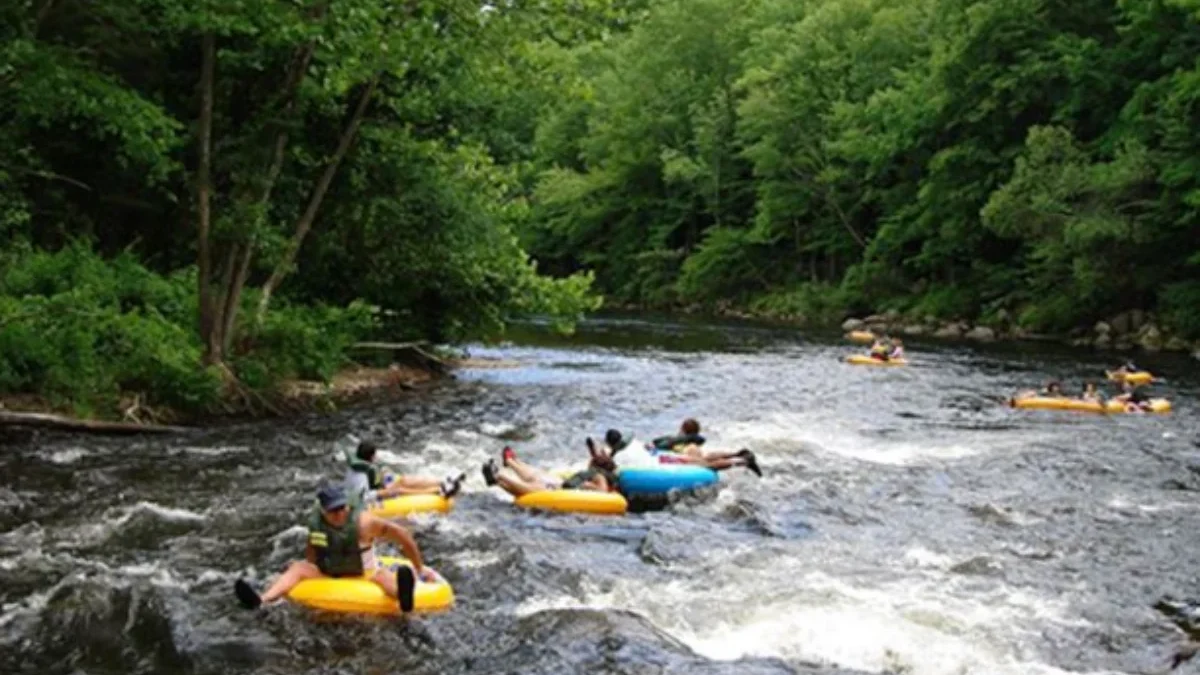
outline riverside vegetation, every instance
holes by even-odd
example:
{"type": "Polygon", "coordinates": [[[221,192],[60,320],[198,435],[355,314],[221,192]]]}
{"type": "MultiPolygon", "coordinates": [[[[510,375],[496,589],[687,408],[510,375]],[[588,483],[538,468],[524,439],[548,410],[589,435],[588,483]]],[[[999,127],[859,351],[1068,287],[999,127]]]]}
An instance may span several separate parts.
{"type": "Polygon", "coordinates": [[[573,20],[556,4],[484,13],[474,1],[303,0],[245,3],[238,0],[30,0],[0,8],[0,211],[0,394],[81,413],[111,416],[131,398],[150,409],[198,413],[259,408],[287,378],[328,379],[347,363],[350,345],[385,328],[388,339],[450,340],[496,332],[509,316],[546,313],[565,326],[598,303],[585,273],[557,280],[541,276],[516,239],[527,209],[521,173],[532,131],[519,93],[530,74],[519,58],[497,61],[497,54],[526,52],[543,28],[573,20]]]}
{"type": "Polygon", "coordinates": [[[0,392],[91,415],[112,416],[126,398],[187,413],[246,407],[287,379],[328,379],[348,364],[348,347],[367,337],[445,341],[499,334],[506,320],[525,314],[546,314],[563,327],[600,302],[729,310],[830,322],[877,312],[891,325],[1008,334],[1094,330],[1094,342],[1182,348],[1200,336],[1200,3],[1195,0],[800,0],[408,0],[295,0],[252,4],[233,0],[28,0],[0,10],[0,392]]]}
{"type": "Polygon", "coordinates": [[[598,288],[614,301],[645,306],[676,306],[831,322],[874,314],[876,323],[933,332],[986,336],[1089,330],[1101,344],[1183,348],[1200,333],[1200,1],[1180,0],[1050,2],[1043,0],[696,0],[659,3],[621,40],[564,50],[557,69],[567,91],[542,118],[537,137],[538,180],[530,225],[523,230],[528,249],[553,271],[595,270],[598,288]]]}

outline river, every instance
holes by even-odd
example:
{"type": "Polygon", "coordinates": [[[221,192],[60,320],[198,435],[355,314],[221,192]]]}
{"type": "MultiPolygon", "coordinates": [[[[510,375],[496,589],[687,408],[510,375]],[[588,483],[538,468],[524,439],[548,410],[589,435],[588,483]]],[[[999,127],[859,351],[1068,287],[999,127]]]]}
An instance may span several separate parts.
{"type": "Polygon", "coordinates": [[[470,370],[390,404],[289,420],[223,426],[183,437],[120,439],[10,431],[0,448],[0,673],[204,673],[904,673],[912,675],[1122,673],[1161,668],[1182,634],[1151,606],[1163,595],[1186,596],[1197,591],[1200,496],[1197,408],[1200,370],[1187,358],[1163,356],[1144,363],[1165,375],[1176,412],[1167,416],[1102,416],[1008,409],[997,402],[1012,392],[1058,376],[1072,386],[1101,372],[1113,357],[1041,345],[908,344],[913,366],[899,370],[856,367],[839,362],[852,348],[837,337],[755,324],[709,324],[665,318],[612,317],[588,320],[572,338],[557,338],[533,326],[519,329],[501,346],[469,345],[472,355],[515,360],[517,367],[470,370]],[[239,574],[264,582],[303,548],[301,520],[322,477],[339,475],[331,444],[347,432],[377,440],[398,468],[423,473],[469,472],[468,486],[448,517],[422,517],[413,524],[428,561],[455,584],[455,610],[411,622],[320,617],[287,605],[258,614],[237,609],[229,588],[239,574]],[[643,439],[673,431],[685,415],[700,418],[711,447],[753,448],[766,476],[728,471],[716,496],[678,504],[670,511],[616,518],[521,513],[484,485],[477,467],[511,439],[523,458],[552,468],[581,463],[584,437],[616,426],[643,439]]]}

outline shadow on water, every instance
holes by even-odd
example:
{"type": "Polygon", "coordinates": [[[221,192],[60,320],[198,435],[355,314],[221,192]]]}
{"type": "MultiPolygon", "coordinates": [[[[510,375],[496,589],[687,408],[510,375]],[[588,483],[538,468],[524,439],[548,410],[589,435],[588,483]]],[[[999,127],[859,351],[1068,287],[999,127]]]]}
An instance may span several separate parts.
{"type": "Polygon", "coordinates": [[[1161,391],[1176,403],[1174,415],[1105,417],[1007,409],[999,403],[1012,392],[1056,377],[1076,386],[1111,365],[1111,356],[1042,345],[951,345],[910,340],[911,368],[886,370],[850,366],[841,359],[853,350],[834,333],[802,333],[782,326],[611,314],[585,323],[570,337],[555,336],[536,324],[517,326],[504,346],[470,345],[470,352],[517,362],[517,367],[472,370],[395,403],[285,421],[233,425],[180,438],[105,439],[37,433],[9,434],[0,444],[0,672],[9,673],[712,673],[909,673],[920,675],[1136,672],[1159,667],[1181,633],[1153,604],[1164,595],[1195,596],[1196,515],[1200,512],[1200,453],[1195,420],[1198,368],[1186,358],[1138,357],[1168,379],[1161,391]],[[433,474],[469,470],[470,484],[449,517],[420,517],[411,522],[429,561],[454,584],[458,601],[453,611],[407,622],[323,616],[285,605],[255,614],[236,609],[228,589],[239,574],[264,582],[300,552],[313,486],[340,473],[330,443],[347,432],[375,438],[398,470],[433,474]],[[509,442],[529,461],[551,468],[581,464],[584,438],[615,426],[642,439],[672,431],[685,415],[701,418],[711,448],[753,447],[766,474],[761,480],[737,469],[723,474],[721,490],[673,502],[666,511],[607,518],[520,512],[480,483],[478,465],[509,442]]]}

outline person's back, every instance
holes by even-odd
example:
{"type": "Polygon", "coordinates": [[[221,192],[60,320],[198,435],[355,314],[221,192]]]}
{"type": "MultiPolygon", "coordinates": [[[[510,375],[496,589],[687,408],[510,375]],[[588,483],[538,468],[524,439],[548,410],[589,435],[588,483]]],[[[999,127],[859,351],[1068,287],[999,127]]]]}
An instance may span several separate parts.
{"type": "Polygon", "coordinates": [[[356,503],[365,503],[373,496],[369,483],[369,477],[364,473],[351,468],[346,471],[344,479],[344,488],[351,498],[356,503]]]}

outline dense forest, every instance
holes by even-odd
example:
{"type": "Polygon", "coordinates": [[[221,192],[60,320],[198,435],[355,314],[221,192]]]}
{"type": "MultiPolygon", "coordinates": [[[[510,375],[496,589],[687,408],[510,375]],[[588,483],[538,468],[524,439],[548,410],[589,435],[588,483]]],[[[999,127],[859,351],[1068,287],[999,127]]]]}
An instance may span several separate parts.
{"type": "Polygon", "coordinates": [[[528,96],[538,74],[525,57],[551,32],[580,43],[587,39],[577,26],[604,25],[605,11],[580,16],[567,2],[509,3],[500,11],[471,0],[27,0],[0,5],[0,348],[0,393],[31,395],[85,413],[110,414],[124,393],[179,410],[206,410],[237,393],[243,399],[288,378],[327,378],[345,363],[347,346],[386,327],[387,338],[449,340],[496,332],[508,318],[532,312],[567,324],[599,303],[587,274],[556,280],[539,275],[517,238],[529,210],[524,182],[533,135],[528,96]]]}
{"type": "Polygon", "coordinates": [[[126,392],[178,409],[209,409],[236,385],[259,391],[289,377],[327,378],[345,363],[347,346],[369,335],[442,341],[497,334],[513,317],[541,313],[565,327],[601,301],[650,306],[731,307],[825,321],[868,310],[1014,324],[1035,331],[1065,331],[1129,309],[1149,310],[1175,336],[1200,336],[1200,0],[265,0],[24,0],[0,6],[0,388],[105,415],[126,392]]]}
{"type": "Polygon", "coordinates": [[[621,39],[567,49],[556,63],[562,94],[539,119],[535,145],[539,174],[523,241],[544,267],[560,273],[593,269],[600,290],[612,299],[640,305],[726,305],[827,320],[851,311],[892,311],[978,321],[1012,320],[1033,331],[1064,331],[1133,308],[1157,312],[1168,330],[1200,336],[1200,3],[1192,0],[681,0],[659,2],[621,39]]]}

